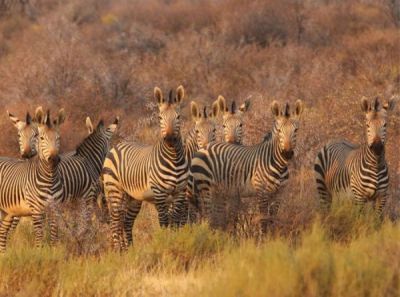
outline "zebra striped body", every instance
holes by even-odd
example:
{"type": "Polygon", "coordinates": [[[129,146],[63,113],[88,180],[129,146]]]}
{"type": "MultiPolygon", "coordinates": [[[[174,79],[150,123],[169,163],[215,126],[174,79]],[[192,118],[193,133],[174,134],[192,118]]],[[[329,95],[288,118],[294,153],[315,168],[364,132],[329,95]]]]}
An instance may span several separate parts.
{"type": "Polygon", "coordinates": [[[105,157],[109,151],[110,145],[110,141],[118,125],[118,117],[115,122],[106,128],[104,125],[103,121],[100,121],[96,129],[84,139],[84,141],[79,145],[74,153],[62,155],[58,168],[63,181],[64,190],[63,201],[73,200],[80,198],[86,198],[90,202],[95,201],[99,192],[99,179],[105,157]]]}
{"type": "Polygon", "coordinates": [[[31,216],[34,222],[35,238],[36,245],[39,246],[42,240],[43,234],[42,226],[45,209],[53,202],[57,202],[61,200],[63,193],[62,183],[58,174],[57,165],[59,161],[58,153],[59,145],[58,127],[64,120],[64,112],[60,111],[58,119],[51,125],[49,114],[45,117],[42,111],[38,109],[36,113],[40,124],[39,129],[38,156],[29,160],[24,161],[10,158],[0,158],[0,211],[2,215],[0,230],[0,251],[4,253],[5,249],[8,232],[14,217],[27,216],[31,216]]]}
{"type": "Polygon", "coordinates": [[[388,168],[385,159],[385,152],[384,148],[386,131],[386,116],[387,110],[393,108],[392,100],[381,108],[378,99],[374,101],[370,102],[363,98],[362,103],[363,110],[366,114],[367,138],[367,143],[360,146],[354,145],[346,141],[334,142],[327,145],[321,149],[316,158],[314,167],[316,176],[317,189],[319,194],[321,207],[325,210],[329,209],[332,201],[332,196],[340,192],[350,190],[354,197],[356,204],[362,205],[369,201],[374,202],[377,213],[380,217],[386,200],[389,181],[388,168]]]}
{"type": "MultiPolygon", "coordinates": [[[[119,119],[117,118],[114,122],[106,128],[101,120],[95,129],[88,127],[92,125],[89,117],[86,120],[89,132],[90,133],[77,148],[75,151],[64,154],[60,156],[60,161],[57,168],[63,187],[63,193],[60,202],[73,201],[80,198],[85,199],[88,213],[88,217],[100,191],[99,179],[105,157],[109,150],[111,138],[117,127],[119,119]]],[[[14,230],[19,222],[19,219],[16,215],[10,231],[14,230]]],[[[52,229],[53,240],[56,240],[57,229],[52,229]]],[[[52,223],[53,228],[55,228],[55,223],[52,223]]]]}
{"type": "Polygon", "coordinates": [[[260,210],[263,216],[262,226],[265,231],[267,217],[276,213],[279,202],[271,200],[271,194],[275,193],[288,178],[288,161],[292,157],[295,144],[295,139],[298,123],[298,118],[302,111],[301,101],[297,103],[295,115],[290,116],[288,104],[282,114],[276,102],[273,102],[276,119],[272,132],[271,137],[258,145],[248,146],[226,143],[211,143],[207,148],[196,153],[190,166],[187,193],[187,199],[198,208],[207,218],[210,214],[211,190],[217,186],[232,190],[237,189],[245,196],[255,193],[258,197],[260,210]]]}
{"type": "Polygon", "coordinates": [[[180,103],[183,97],[183,88],[179,87],[174,101],[171,93],[168,101],[164,100],[160,89],[155,88],[155,98],[159,101],[160,115],[161,137],[155,145],[143,145],[130,142],[123,142],[117,145],[110,151],[105,160],[102,173],[104,190],[110,211],[113,236],[112,240],[115,249],[119,250],[124,247],[125,241],[131,242],[132,232],[131,228],[143,201],[148,201],[154,203],[158,212],[160,226],[168,226],[171,215],[173,224],[179,224],[184,206],[184,191],[186,187],[188,171],[188,165],[185,155],[185,151],[180,133],[180,103]],[[124,195],[127,195],[130,222],[125,221],[124,195]],[[168,213],[168,198],[172,194],[172,214],[168,213]],[[125,230],[125,237],[123,233],[123,221],[125,230]]]}

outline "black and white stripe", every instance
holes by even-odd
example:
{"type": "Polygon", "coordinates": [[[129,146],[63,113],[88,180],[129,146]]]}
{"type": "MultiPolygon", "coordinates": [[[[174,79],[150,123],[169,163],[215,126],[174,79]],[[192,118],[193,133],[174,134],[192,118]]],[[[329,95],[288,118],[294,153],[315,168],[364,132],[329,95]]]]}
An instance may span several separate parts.
{"type": "Polygon", "coordinates": [[[365,114],[366,124],[366,143],[360,146],[355,145],[345,141],[334,142],[324,146],[318,154],[314,166],[316,177],[317,188],[320,200],[320,205],[323,210],[329,209],[332,201],[332,196],[342,191],[351,190],[356,204],[363,205],[369,201],[373,201],[378,216],[382,216],[382,211],[387,198],[387,191],[389,184],[388,168],[385,158],[385,151],[387,115],[387,111],[392,110],[394,106],[394,100],[393,98],[381,107],[378,97],[371,101],[364,98],[361,101],[362,110],[365,114]]]}
{"type": "Polygon", "coordinates": [[[209,217],[212,189],[217,186],[232,190],[237,189],[245,196],[255,193],[258,197],[260,210],[263,217],[261,223],[265,232],[268,216],[275,214],[278,206],[277,201],[272,201],[270,195],[276,192],[288,177],[288,163],[293,155],[296,142],[296,137],[300,115],[303,109],[302,101],[298,100],[294,111],[291,115],[288,103],[282,110],[275,100],[272,105],[272,110],[275,120],[271,136],[261,143],[253,146],[245,146],[227,143],[212,143],[205,150],[201,150],[195,154],[189,172],[189,177],[187,191],[187,199],[199,209],[205,217],[209,217]]]}
{"type": "Polygon", "coordinates": [[[104,190],[109,208],[111,217],[112,240],[114,248],[118,250],[124,247],[125,241],[131,242],[132,232],[131,228],[143,201],[153,202],[157,208],[160,225],[164,227],[169,225],[171,217],[173,224],[177,225],[180,223],[185,197],[184,193],[187,181],[188,169],[184,146],[182,141],[180,129],[180,106],[185,92],[181,85],[176,91],[176,96],[172,96],[172,91],[170,92],[169,99],[165,100],[160,89],[156,87],[154,91],[154,97],[158,101],[161,132],[160,138],[155,145],[145,145],[128,142],[123,142],[115,146],[106,157],[103,168],[102,174],[104,190]],[[135,205],[128,207],[129,211],[125,217],[124,196],[128,201],[128,205],[135,205]],[[168,198],[171,194],[172,198],[172,210],[170,215],[168,209],[168,198]],[[127,237],[123,236],[123,228],[125,228],[125,233],[127,237]]]}
{"type": "MultiPolygon", "coordinates": [[[[109,151],[111,139],[118,126],[119,118],[116,118],[114,122],[106,128],[102,119],[94,129],[90,117],[87,117],[86,124],[89,134],[80,144],[75,151],[60,155],[60,162],[58,166],[59,175],[62,181],[64,191],[61,202],[72,201],[79,199],[85,199],[87,209],[88,219],[92,208],[100,192],[100,188],[99,179],[105,157],[109,151]]],[[[15,217],[11,230],[15,229],[16,225],[18,224],[19,218],[15,217]]],[[[55,237],[57,232],[53,229],[52,233],[55,237]]]]}
{"type": "Polygon", "coordinates": [[[27,161],[8,158],[4,158],[0,159],[0,210],[1,214],[0,235],[0,252],[5,251],[8,232],[14,217],[27,216],[31,216],[34,224],[35,240],[36,246],[40,246],[43,236],[43,225],[44,213],[47,207],[53,202],[57,202],[61,200],[63,193],[62,183],[58,173],[57,166],[59,162],[59,158],[58,154],[60,145],[59,126],[65,119],[64,111],[60,110],[58,117],[52,124],[49,114],[44,115],[42,109],[38,108],[36,112],[36,118],[39,124],[38,129],[39,134],[38,147],[38,156],[27,161]]]}

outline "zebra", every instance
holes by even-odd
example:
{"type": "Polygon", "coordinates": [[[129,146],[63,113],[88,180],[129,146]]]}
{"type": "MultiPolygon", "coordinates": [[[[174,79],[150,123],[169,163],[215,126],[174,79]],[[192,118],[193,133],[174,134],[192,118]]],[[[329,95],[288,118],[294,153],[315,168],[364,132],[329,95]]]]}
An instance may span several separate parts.
{"type": "MultiPolygon", "coordinates": [[[[113,123],[105,127],[103,119],[99,121],[98,125],[94,128],[90,117],[86,117],[86,127],[88,131],[88,135],[77,147],[75,151],[70,152],[60,155],[60,161],[57,168],[62,181],[64,191],[60,202],[75,201],[80,198],[84,198],[87,209],[87,220],[89,220],[89,215],[96,200],[100,192],[100,183],[99,179],[105,157],[109,150],[111,139],[117,129],[119,122],[119,117],[116,117],[113,123]]],[[[51,233],[53,242],[57,240],[57,231],[55,223],[51,223],[52,230],[51,233]]],[[[15,216],[12,225],[10,233],[15,229],[19,221],[19,217],[15,216]]]]}
{"type": "MultiPolygon", "coordinates": [[[[159,106],[160,138],[154,145],[145,145],[128,142],[121,142],[111,149],[104,162],[102,174],[103,186],[111,217],[112,242],[115,250],[125,249],[125,240],[131,236],[131,230],[125,230],[125,238],[123,234],[123,223],[125,214],[125,210],[122,206],[126,195],[128,207],[133,223],[141,207],[142,201],[154,202],[158,213],[159,222],[161,227],[168,227],[171,218],[174,225],[179,225],[184,205],[185,191],[188,173],[188,164],[180,130],[180,108],[184,95],[184,87],[178,86],[175,97],[170,90],[168,101],[164,98],[162,92],[157,86],[154,90],[154,97],[157,101],[159,106]],[[173,196],[172,202],[173,208],[171,215],[169,215],[167,202],[169,195],[173,196]]],[[[125,221],[125,226],[134,225],[125,221]]]]}
{"type": "MultiPolygon", "coordinates": [[[[188,163],[189,168],[190,166],[190,162],[193,157],[194,153],[201,149],[206,148],[208,144],[216,140],[216,120],[219,115],[220,111],[220,104],[218,100],[214,101],[211,107],[211,112],[207,114],[207,108],[208,107],[204,106],[202,112],[196,102],[192,101],[190,107],[192,119],[194,123],[194,127],[190,130],[187,136],[185,142],[185,146],[186,156],[188,163]]],[[[189,205],[185,199],[185,204],[184,209],[182,213],[182,219],[181,224],[183,225],[187,221],[189,213],[189,205]]],[[[191,222],[193,219],[193,213],[194,212],[190,211],[192,217],[191,222]]]]}
{"type": "Polygon", "coordinates": [[[196,102],[192,101],[190,107],[192,119],[194,123],[194,127],[189,131],[185,141],[185,145],[186,157],[190,166],[190,162],[195,152],[202,148],[206,148],[208,144],[216,140],[216,119],[219,114],[219,103],[217,99],[212,105],[210,113],[207,113],[207,108],[205,105],[202,113],[199,107],[196,102]]]}
{"type": "Polygon", "coordinates": [[[234,101],[232,102],[230,111],[227,105],[225,98],[220,94],[217,99],[220,106],[220,112],[222,113],[223,121],[223,127],[224,141],[229,143],[242,144],[243,142],[243,115],[249,110],[250,104],[250,100],[245,100],[245,102],[241,104],[238,110],[236,110],[236,102],[234,101]]]}
{"type": "Polygon", "coordinates": [[[317,188],[321,210],[326,213],[330,208],[333,194],[343,191],[350,190],[353,196],[355,204],[362,206],[369,201],[373,202],[377,216],[381,218],[383,209],[387,198],[387,191],[389,183],[388,167],[385,158],[386,126],[387,126],[387,112],[393,110],[394,106],[394,98],[392,98],[382,105],[377,97],[371,100],[364,97],[361,100],[361,108],[365,116],[366,142],[361,145],[356,145],[344,140],[330,143],[323,147],[317,155],[314,166],[317,188]]]}
{"type": "Polygon", "coordinates": [[[12,114],[7,110],[7,114],[17,131],[20,156],[21,158],[26,159],[33,157],[37,154],[37,149],[36,151],[38,132],[37,125],[35,121],[31,116],[28,111],[26,115],[25,121],[21,120],[17,117],[12,114]]]}
{"type": "Polygon", "coordinates": [[[61,200],[63,192],[62,184],[58,172],[57,168],[59,161],[59,149],[60,145],[59,126],[65,121],[65,113],[63,109],[60,110],[56,119],[52,123],[50,119],[50,111],[45,115],[40,107],[35,111],[35,117],[38,123],[38,145],[37,143],[38,156],[27,160],[21,160],[9,158],[0,158],[0,211],[1,215],[0,234],[0,252],[5,252],[8,232],[15,216],[32,216],[35,235],[35,245],[40,247],[43,237],[43,224],[44,212],[51,202],[57,202],[61,200]]]}
{"type": "Polygon", "coordinates": [[[275,215],[278,209],[279,201],[275,201],[273,195],[288,178],[288,161],[293,157],[300,117],[303,111],[303,104],[302,100],[297,100],[293,113],[290,112],[290,107],[288,103],[283,107],[279,105],[277,101],[273,101],[271,108],[272,113],[275,118],[272,131],[266,140],[256,145],[249,146],[227,143],[212,143],[205,149],[199,150],[195,155],[190,166],[186,196],[189,202],[197,208],[204,217],[208,218],[210,213],[211,190],[218,186],[222,186],[226,189],[239,189],[245,197],[255,193],[258,198],[259,208],[262,216],[261,221],[262,232],[266,232],[269,217],[275,215]]]}

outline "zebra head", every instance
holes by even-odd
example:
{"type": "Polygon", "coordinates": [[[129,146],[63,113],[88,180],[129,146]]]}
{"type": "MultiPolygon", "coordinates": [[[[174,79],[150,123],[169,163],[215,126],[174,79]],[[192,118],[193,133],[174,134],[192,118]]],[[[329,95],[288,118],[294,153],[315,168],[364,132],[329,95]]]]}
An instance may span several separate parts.
{"type": "Polygon", "coordinates": [[[60,109],[57,118],[51,122],[49,110],[45,115],[42,108],[39,106],[36,110],[35,114],[38,124],[38,155],[40,159],[55,165],[58,163],[59,159],[60,140],[59,131],[59,126],[64,122],[65,118],[65,113],[64,109],[60,109]]]}
{"type": "Polygon", "coordinates": [[[237,111],[236,107],[236,103],[234,100],[232,103],[230,109],[229,108],[224,97],[220,95],[218,99],[220,110],[223,114],[223,128],[224,138],[225,142],[231,143],[242,144],[243,138],[243,116],[245,112],[247,112],[250,106],[250,100],[246,100],[243,104],[242,103],[237,111]]]}
{"type": "Polygon", "coordinates": [[[387,116],[387,112],[393,109],[395,104],[393,97],[382,105],[377,96],[375,99],[369,100],[364,97],[361,100],[361,104],[362,110],[365,114],[367,145],[375,154],[380,155],[383,151],[385,143],[386,136],[387,116]]]}
{"type": "Polygon", "coordinates": [[[90,117],[86,117],[86,127],[88,131],[88,135],[93,134],[91,133],[97,132],[103,134],[106,140],[110,140],[114,134],[118,127],[119,123],[119,117],[117,116],[114,121],[113,123],[106,127],[104,125],[104,121],[100,120],[95,130],[91,121],[90,117]]]}
{"type": "Polygon", "coordinates": [[[176,89],[175,96],[173,90],[170,91],[168,99],[165,99],[163,95],[161,90],[157,87],[155,87],[154,92],[154,97],[157,101],[159,106],[159,117],[161,132],[161,137],[169,143],[174,143],[180,136],[180,128],[181,124],[180,117],[180,109],[181,105],[184,95],[184,90],[183,86],[180,86],[176,89]]]}
{"type": "Polygon", "coordinates": [[[86,117],[86,127],[88,131],[88,137],[85,139],[88,144],[90,143],[93,151],[95,148],[101,148],[103,156],[109,151],[110,147],[110,141],[117,129],[119,124],[119,117],[116,117],[113,123],[106,127],[103,120],[100,120],[98,124],[95,129],[94,127],[90,118],[91,117],[86,117]]]}
{"type": "Polygon", "coordinates": [[[195,123],[195,128],[196,138],[197,144],[200,149],[205,148],[211,142],[215,141],[216,137],[216,119],[219,113],[219,105],[216,100],[212,105],[212,111],[208,114],[205,106],[202,112],[196,102],[192,101],[191,104],[191,112],[192,118],[195,123]]]}
{"type": "Polygon", "coordinates": [[[287,159],[291,159],[294,153],[294,150],[296,146],[296,139],[300,116],[303,111],[303,104],[301,100],[297,100],[295,104],[295,108],[293,112],[290,112],[290,107],[287,102],[282,108],[275,99],[271,105],[271,110],[273,115],[275,119],[272,131],[272,137],[277,137],[279,144],[279,148],[282,153],[283,157],[287,159]]]}
{"type": "Polygon", "coordinates": [[[22,158],[30,158],[36,155],[37,153],[36,149],[37,145],[37,138],[38,132],[37,125],[35,121],[28,112],[26,115],[25,121],[19,119],[15,116],[7,111],[7,113],[11,121],[17,129],[18,137],[19,148],[20,154],[22,158]]]}

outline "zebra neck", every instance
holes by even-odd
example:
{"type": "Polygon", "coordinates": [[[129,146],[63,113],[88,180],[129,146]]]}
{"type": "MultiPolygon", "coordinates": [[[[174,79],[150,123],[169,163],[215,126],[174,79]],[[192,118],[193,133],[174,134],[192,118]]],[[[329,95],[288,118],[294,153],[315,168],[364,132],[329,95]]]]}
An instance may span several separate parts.
{"type": "Polygon", "coordinates": [[[289,161],[284,155],[283,151],[280,148],[279,143],[279,139],[273,135],[270,140],[262,142],[261,144],[265,157],[268,167],[272,167],[276,169],[277,171],[281,173],[285,171],[287,169],[289,161]]]}
{"type": "Polygon", "coordinates": [[[183,144],[182,138],[179,136],[175,141],[171,142],[167,141],[163,139],[160,140],[159,145],[162,150],[166,152],[172,157],[179,158],[185,155],[185,150],[183,144]]]}
{"type": "Polygon", "coordinates": [[[361,154],[360,154],[362,162],[366,165],[376,168],[380,167],[384,162],[385,158],[385,152],[384,148],[380,154],[376,154],[366,143],[362,148],[361,154]]]}
{"type": "Polygon", "coordinates": [[[46,181],[48,183],[52,183],[58,179],[58,174],[57,165],[52,164],[52,163],[39,158],[38,159],[38,169],[37,173],[39,177],[40,176],[42,181],[46,181]]]}
{"type": "Polygon", "coordinates": [[[86,159],[96,170],[96,172],[100,173],[104,160],[108,150],[108,141],[103,135],[93,134],[97,132],[95,132],[88,136],[77,148],[76,153],[86,159]]]}
{"type": "Polygon", "coordinates": [[[197,142],[196,135],[194,128],[192,128],[189,132],[185,140],[185,148],[186,156],[188,159],[188,160],[192,159],[193,156],[195,152],[199,150],[199,147],[197,142]]]}

